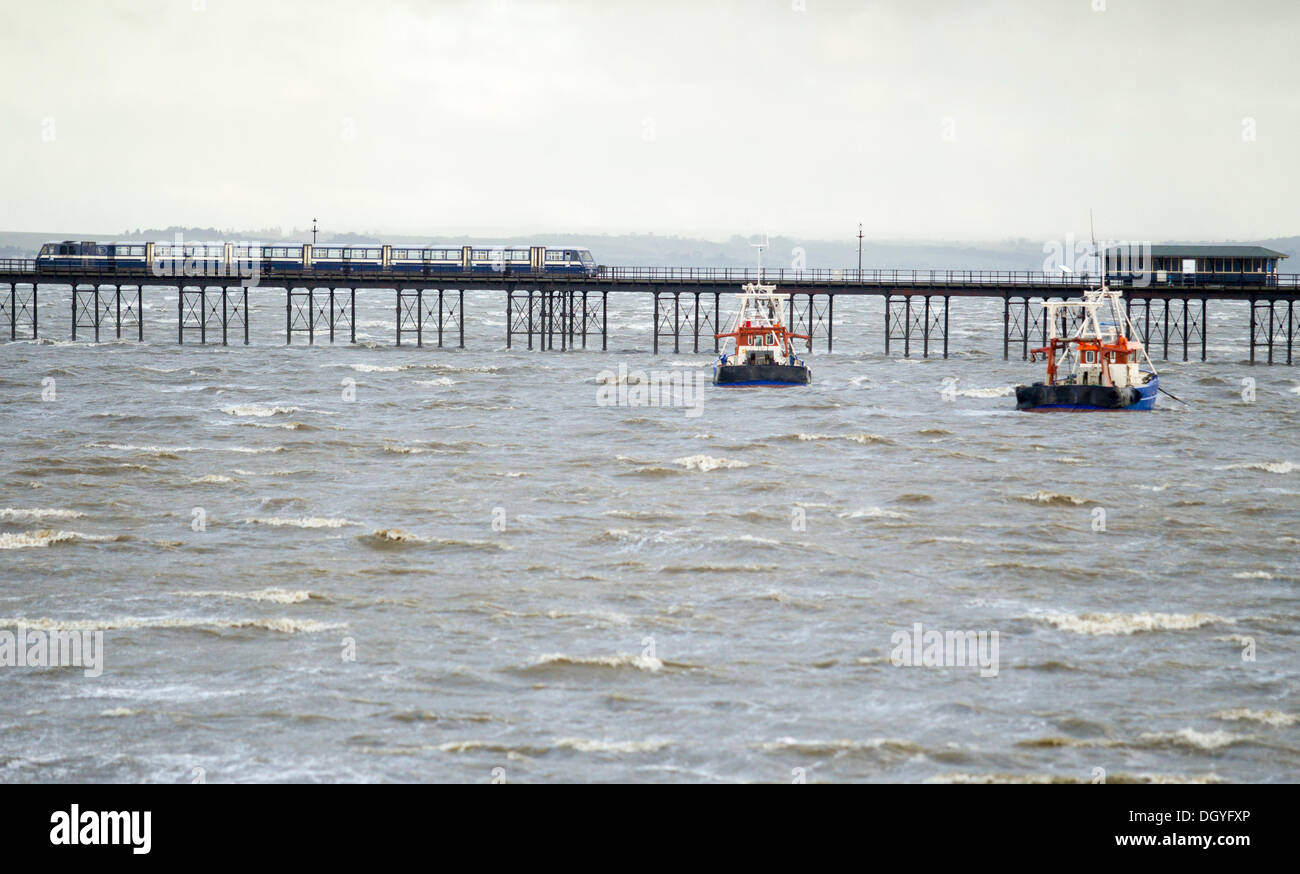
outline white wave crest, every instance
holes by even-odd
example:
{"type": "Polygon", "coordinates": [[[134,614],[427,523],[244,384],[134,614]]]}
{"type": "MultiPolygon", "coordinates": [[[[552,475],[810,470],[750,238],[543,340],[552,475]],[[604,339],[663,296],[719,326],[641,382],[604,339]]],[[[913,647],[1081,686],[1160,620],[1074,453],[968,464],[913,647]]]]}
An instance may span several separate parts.
{"type": "Polygon", "coordinates": [[[751,465],[746,462],[701,454],[697,455],[685,456],[674,459],[675,463],[681,465],[687,470],[697,470],[703,472],[707,472],[719,469],[745,468],[751,465]]]}
{"type": "Polygon", "coordinates": [[[1248,708],[1233,708],[1233,709],[1217,712],[1214,718],[1230,721],[1250,721],[1272,726],[1283,727],[1300,724],[1300,715],[1287,713],[1272,709],[1264,710],[1255,710],[1248,708]]]}
{"type": "Polygon", "coordinates": [[[86,514],[78,511],[54,508],[2,508],[0,512],[0,521],[22,522],[49,519],[67,519],[84,518],[86,514]]]}
{"type": "Polygon", "coordinates": [[[1137,613],[1110,613],[1052,614],[1034,617],[1065,631],[1089,635],[1125,635],[1134,633],[1167,630],[1189,630],[1216,623],[1232,623],[1236,621],[1212,614],[1178,614],[1141,612],[1137,613]]]}
{"type": "Polygon", "coordinates": [[[622,653],[611,656],[579,657],[571,656],[561,653],[552,653],[539,656],[533,663],[538,666],[565,665],[620,668],[629,667],[644,671],[657,672],[665,666],[661,659],[651,656],[626,654],[622,653]]]}
{"type": "Polygon", "coordinates": [[[238,591],[215,590],[209,591],[183,591],[176,594],[189,597],[204,597],[236,599],[267,602],[283,604],[293,604],[306,602],[313,596],[309,590],[289,590],[274,588],[262,589],[264,590],[242,592],[238,591]]]}
{"type": "Polygon", "coordinates": [[[327,528],[339,528],[347,526],[356,526],[362,524],[341,518],[305,517],[294,518],[290,517],[254,517],[244,520],[244,524],[255,524],[276,527],[295,527],[308,529],[327,528]]]}
{"type": "Polygon", "coordinates": [[[312,633],[345,628],[347,623],[334,623],[286,618],[252,618],[238,619],[147,617],[121,617],[110,619],[80,620],[59,620],[48,618],[0,618],[0,627],[22,627],[44,631],[95,631],[161,629],[226,629],[255,628],[289,634],[296,633],[312,633]]]}
{"type": "Polygon", "coordinates": [[[254,405],[237,405],[223,408],[222,412],[237,417],[256,417],[263,418],[278,415],[299,412],[301,408],[294,406],[283,407],[279,406],[269,407],[254,405]]]}
{"type": "Polygon", "coordinates": [[[117,538],[110,535],[89,535],[73,531],[46,529],[40,529],[18,534],[0,534],[0,550],[9,549],[48,547],[57,544],[84,542],[111,542],[117,538]]]}
{"type": "Polygon", "coordinates": [[[1278,462],[1245,462],[1216,467],[1215,470],[1225,471],[1230,470],[1254,470],[1278,474],[1288,474],[1300,469],[1300,466],[1288,461],[1278,462]]]}

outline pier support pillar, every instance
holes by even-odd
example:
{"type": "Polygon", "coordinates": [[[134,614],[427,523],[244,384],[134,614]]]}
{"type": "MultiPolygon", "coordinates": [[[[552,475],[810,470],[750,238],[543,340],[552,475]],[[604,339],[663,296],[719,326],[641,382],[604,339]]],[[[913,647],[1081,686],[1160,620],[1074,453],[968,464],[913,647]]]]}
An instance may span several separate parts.
{"type": "Polygon", "coordinates": [[[226,302],[225,288],[220,288],[221,294],[209,294],[208,286],[201,286],[191,289],[182,284],[178,288],[178,343],[185,343],[186,332],[198,333],[200,343],[207,343],[207,329],[210,322],[214,327],[227,318],[224,312],[226,302]]]}
{"type": "Polygon", "coordinates": [[[653,313],[652,317],[653,321],[653,354],[657,356],[659,349],[659,291],[652,291],[653,301],[653,313]]]}
{"type": "Polygon", "coordinates": [[[325,314],[324,309],[318,309],[315,288],[302,288],[286,287],[286,344],[291,344],[293,335],[305,333],[308,338],[309,345],[314,345],[316,316],[325,314]]]}
{"type": "Polygon", "coordinates": [[[94,343],[99,341],[101,314],[100,284],[94,283],[88,288],[82,288],[80,283],[74,282],[72,286],[71,312],[71,339],[75,342],[78,338],[78,329],[92,330],[94,343]]]}
{"type": "Polygon", "coordinates": [[[940,295],[926,295],[924,305],[924,319],[923,356],[929,358],[933,338],[936,346],[941,346],[943,358],[947,359],[949,354],[948,341],[948,313],[949,297],[940,295]]]}
{"type": "Polygon", "coordinates": [[[124,295],[120,286],[116,291],[117,323],[117,337],[121,339],[123,326],[130,327],[133,323],[136,330],[136,338],[138,342],[143,342],[143,310],[142,306],[143,290],[143,285],[135,285],[134,301],[129,294],[124,295]]]}
{"type": "Polygon", "coordinates": [[[510,287],[507,291],[507,349],[513,346],[513,335],[517,333],[526,334],[527,349],[532,350],[536,325],[536,314],[535,309],[541,294],[530,289],[525,293],[510,287]]]}
{"type": "Polygon", "coordinates": [[[464,348],[465,344],[464,319],[464,289],[453,290],[439,289],[439,347],[443,345],[444,334],[450,334],[453,328],[457,339],[457,348],[464,348]]]}
{"type": "Polygon", "coordinates": [[[1293,346],[1295,337],[1300,331],[1300,311],[1296,308],[1294,299],[1270,299],[1263,300],[1252,298],[1250,302],[1251,310],[1250,341],[1250,360],[1252,364],[1257,362],[1257,348],[1266,349],[1266,364],[1280,363],[1283,356],[1287,365],[1293,364],[1293,346]]]}
{"type": "Polygon", "coordinates": [[[654,291],[654,352],[658,355],[660,338],[672,336],[674,353],[680,352],[681,312],[680,291],[664,292],[654,291]],[[667,298],[671,294],[671,303],[667,298]]]}
{"type": "Polygon", "coordinates": [[[0,320],[8,320],[10,340],[25,339],[37,339],[37,285],[33,283],[27,291],[18,290],[19,283],[10,282],[8,286],[7,294],[0,293],[0,320]]]}
{"type": "Polygon", "coordinates": [[[143,340],[142,299],[142,288],[136,285],[134,294],[124,293],[121,286],[95,284],[91,289],[83,289],[74,284],[72,303],[72,340],[78,339],[78,329],[92,330],[95,342],[99,342],[101,329],[113,328],[115,338],[121,340],[124,328],[134,328],[137,340],[143,340]]]}
{"type": "Polygon", "coordinates": [[[577,323],[580,328],[581,348],[587,349],[590,335],[600,335],[602,351],[606,349],[607,301],[607,291],[593,292],[584,289],[580,292],[575,292],[575,307],[580,293],[580,315],[577,323]]]}
{"type": "Polygon", "coordinates": [[[337,332],[347,329],[350,343],[356,344],[356,324],[355,311],[356,293],[355,289],[330,287],[328,296],[329,300],[329,321],[330,343],[335,342],[337,332]]]}
{"type": "Polygon", "coordinates": [[[398,288],[396,292],[396,345],[400,347],[402,343],[403,335],[414,333],[416,337],[417,346],[422,346],[423,332],[423,289],[404,289],[398,288]]]}
{"type": "Polygon", "coordinates": [[[894,294],[886,293],[885,298],[884,315],[885,355],[891,354],[891,341],[902,340],[904,357],[910,357],[910,352],[913,323],[913,315],[912,298],[910,294],[894,294]]]}
{"type": "Polygon", "coordinates": [[[807,351],[812,352],[816,338],[825,335],[828,353],[832,351],[833,323],[833,293],[791,293],[789,300],[789,314],[788,323],[793,333],[806,334],[809,338],[806,345],[807,351]]]}
{"type": "Polygon", "coordinates": [[[1171,345],[1176,355],[1181,346],[1182,361],[1188,361],[1199,344],[1200,361],[1206,359],[1206,298],[1145,298],[1128,296],[1126,300],[1126,309],[1129,319],[1150,356],[1170,360],[1171,345]]]}
{"type": "Polygon", "coordinates": [[[464,290],[432,289],[397,289],[397,345],[401,346],[403,335],[415,334],[417,346],[422,347],[426,324],[430,325],[435,333],[437,344],[440,348],[448,344],[454,335],[460,348],[464,347],[463,307],[464,299],[464,290]]]}
{"type": "Polygon", "coordinates": [[[243,345],[249,345],[248,290],[246,286],[232,288],[222,287],[221,292],[221,317],[222,345],[228,345],[230,329],[233,327],[237,332],[242,328],[243,345]]]}
{"type": "Polygon", "coordinates": [[[1013,343],[1019,343],[1023,359],[1028,360],[1031,337],[1036,345],[1046,345],[1048,329],[1045,311],[1041,306],[1042,298],[1023,296],[1017,298],[1007,294],[1004,298],[1004,359],[1008,359],[1010,349],[1013,343]]]}

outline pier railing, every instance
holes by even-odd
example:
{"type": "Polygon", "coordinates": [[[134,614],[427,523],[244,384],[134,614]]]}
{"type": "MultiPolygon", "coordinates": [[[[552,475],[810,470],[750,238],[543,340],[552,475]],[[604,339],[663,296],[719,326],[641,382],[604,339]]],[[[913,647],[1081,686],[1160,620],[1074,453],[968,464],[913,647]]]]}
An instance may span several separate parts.
{"type": "MultiPolygon", "coordinates": [[[[1057,286],[1065,288],[1083,288],[1097,285],[1097,275],[1053,273],[1039,271],[827,268],[805,269],[763,268],[762,281],[780,283],[842,283],[854,285],[909,286],[1057,286]]],[[[1110,285],[1130,287],[1245,287],[1253,285],[1276,287],[1300,287],[1300,274],[1231,273],[1183,275],[1169,272],[1162,279],[1153,273],[1146,276],[1110,276],[1110,285]]],[[[752,268],[600,267],[596,277],[616,281],[660,282],[747,282],[759,279],[759,271],[752,268]]]]}
{"type": "MultiPolygon", "coordinates": [[[[350,270],[301,268],[287,269],[278,265],[260,272],[264,284],[274,285],[274,278],[310,281],[313,276],[331,280],[340,278],[410,280],[421,278],[468,280],[480,283],[509,278],[525,279],[543,276],[568,282],[678,284],[722,283],[735,285],[760,279],[757,268],[659,267],[600,266],[590,273],[554,274],[510,267],[493,273],[428,270],[387,269],[372,267],[350,270]]],[[[780,284],[808,284],[890,288],[933,287],[1045,288],[1080,289],[1096,285],[1097,275],[1030,271],[938,269],[763,268],[761,279],[780,284]]],[[[1300,274],[1224,273],[1151,273],[1109,277],[1111,286],[1136,289],[1190,288],[1247,290],[1254,287],[1300,289],[1300,274]]],[[[28,276],[47,281],[83,278],[91,281],[124,275],[140,277],[141,265],[98,264],[84,267],[37,265],[36,259],[0,258],[0,272],[9,281],[31,281],[28,276]]],[[[217,263],[202,263],[194,273],[158,274],[159,284],[175,284],[177,279],[191,276],[197,281],[210,277],[220,281],[223,272],[217,263]]]]}

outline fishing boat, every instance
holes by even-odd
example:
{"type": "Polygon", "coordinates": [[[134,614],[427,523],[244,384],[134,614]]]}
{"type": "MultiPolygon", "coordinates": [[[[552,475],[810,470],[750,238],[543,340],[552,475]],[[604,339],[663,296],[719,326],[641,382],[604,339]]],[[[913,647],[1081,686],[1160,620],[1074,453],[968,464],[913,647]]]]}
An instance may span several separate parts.
{"type": "Polygon", "coordinates": [[[715,339],[724,341],[724,347],[713,369],[712,383],[718,386],[773,386],[806,385],[811,382],[811,369],[794,352],[794,339],[810,340],[809,335],[793,334],[782,322],[781,315],[789,300],[789,295],[778,293],[776,285],[762,283],[761,251],[765,243],[759,247],[759,268],[757,281],[743,285],[738,297],[740,305],[731,331],[715,334],[715,339]],[[729,350],[725,341],[731,341],[729,350]]]}
{"type": "Polygon", "coordinates": [[[1042,355],[1047,362],[1047,381],[1016,387],[1017,410],[1029,411],[1152,410],[1160,390],[1158,376],[1142,343],[1132,338],[1136,333],[1124,307],[1121,292],[1112,290],[1103,282],[1099,287],[1087,290],[1082,298],[1062,301],[1044,301],[1050,341],[1045,346],[1031,350],[1031,361],[1042,355]]]}

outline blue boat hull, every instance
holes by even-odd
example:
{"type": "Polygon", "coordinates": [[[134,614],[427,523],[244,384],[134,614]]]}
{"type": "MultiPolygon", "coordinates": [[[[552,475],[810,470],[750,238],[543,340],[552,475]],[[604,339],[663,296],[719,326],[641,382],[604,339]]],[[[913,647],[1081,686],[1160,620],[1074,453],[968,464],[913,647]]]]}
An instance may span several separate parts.
{"type": "Polygon", "coordinates": [[[1105,386],[1062,384],[1051,386],[1041,383],[1030,386],[1017,386],[1017,410],[1038,412],[1053,411],[1148,411],[1154,408],[1159,390],[1158,375],[1153,373],[1144,385],[1123,389],[1105,386]]]}
{"type": "Polygon", "coordinates": [[[757,365],[716,364],[713,371],[713,385],[734,387],[753,386],[779,386],[806,385],[811,382],[811,373],[809,368],[801,364],[791,365],[766,364],[757,365]]]}

